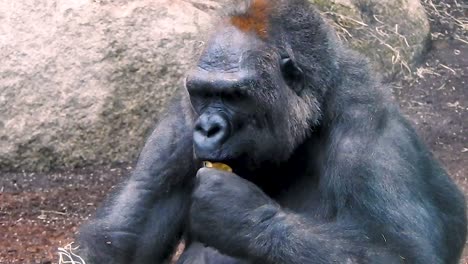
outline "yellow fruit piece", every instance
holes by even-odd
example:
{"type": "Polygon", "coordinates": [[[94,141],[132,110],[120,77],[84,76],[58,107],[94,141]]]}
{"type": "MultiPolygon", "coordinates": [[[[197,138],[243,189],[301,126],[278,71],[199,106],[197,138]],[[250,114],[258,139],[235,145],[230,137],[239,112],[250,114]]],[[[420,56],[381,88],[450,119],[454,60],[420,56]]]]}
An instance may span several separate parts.
{"type": "Polygon", "coordinates": [[[203,164],[203,166],[209,168],[213,168],[230,172],[232,172],[232,168],[226,164],[217,162],[213,162],[213,163],[208,161],[204,161],[203,164]]]}

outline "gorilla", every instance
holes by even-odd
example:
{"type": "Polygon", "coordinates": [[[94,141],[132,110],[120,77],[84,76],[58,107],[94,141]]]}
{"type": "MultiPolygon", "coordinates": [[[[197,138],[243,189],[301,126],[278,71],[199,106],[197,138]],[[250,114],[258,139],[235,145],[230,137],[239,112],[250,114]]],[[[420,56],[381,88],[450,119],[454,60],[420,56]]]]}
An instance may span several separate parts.
{"type": "Polygon", "coordinates": [[[147,141],[133,173],[80,230],[77,240],[81,249],[79,253],[89,264],[169,263],[180,240],[185,240],[185,248],[177,263],[286,263],[290,264],[367,263],[455,264],[459,261],[466,238],[466,217],[464,197],[426,147],[392,100],[390,90],[371,69],[366,59],[342,46],[331,29],[307,0],[245,0],[240,2],[220,21],[201,55],[196,67],[187,74],[185,84],[147,141]],[[202,167],[203,161],[219,162],[230,165],[234,172],[202,167]]]}

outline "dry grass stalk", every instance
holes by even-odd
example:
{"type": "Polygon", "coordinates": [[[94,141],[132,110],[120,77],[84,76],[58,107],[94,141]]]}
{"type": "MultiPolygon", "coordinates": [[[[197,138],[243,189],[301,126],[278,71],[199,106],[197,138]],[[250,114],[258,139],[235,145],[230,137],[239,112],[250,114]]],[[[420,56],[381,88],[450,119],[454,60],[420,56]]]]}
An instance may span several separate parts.
{"type": "Polygon", "coordinates": [[[323,12],[326,17],[330,18],[331,23],[337,31],[337,35],[339,39],[347,42],[356,37],[350,32],[355,31],[363,31],[362,36],[370,36],[370,41],[374,40],[392,53],[391,59],[392,65],[399,65],[404,75],[411,75],[412,71],[408,63],[401,54],[402,54],[401,49],[390,44],[385,40],[393,38],[391,36],[397,36],[406,47],[411,47],[406,37],[399,33],[399,25],[397,24],[392,26],[385,23],[376,15],[373,16],[376,21],[381,25],[374,28],[369,26],[368,24],[363,21],[331,11],[323,12]]]}
{"type": "Polygon", "coordinates": [[[73,247],[73,243],[71,243],[62,248],[58,248],[59,260],[59,264],[86,264],[86,262],[78,255],[73,252],[79,248],[77,247],[73,247]]]}

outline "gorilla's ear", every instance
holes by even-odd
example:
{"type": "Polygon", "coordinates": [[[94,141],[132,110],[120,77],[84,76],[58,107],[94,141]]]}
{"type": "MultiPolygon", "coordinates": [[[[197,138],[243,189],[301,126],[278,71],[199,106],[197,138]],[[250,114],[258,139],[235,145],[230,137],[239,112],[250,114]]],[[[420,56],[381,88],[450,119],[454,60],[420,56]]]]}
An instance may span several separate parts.
{"type": "Polygon", "coordinates": [[[288,57],[285,57],[281,59],[281,71],[284,79],[287,85],[297,93],[299,94],[302,90],[304,87],[304,75],[302,70],[292,58],[288,57]]]}

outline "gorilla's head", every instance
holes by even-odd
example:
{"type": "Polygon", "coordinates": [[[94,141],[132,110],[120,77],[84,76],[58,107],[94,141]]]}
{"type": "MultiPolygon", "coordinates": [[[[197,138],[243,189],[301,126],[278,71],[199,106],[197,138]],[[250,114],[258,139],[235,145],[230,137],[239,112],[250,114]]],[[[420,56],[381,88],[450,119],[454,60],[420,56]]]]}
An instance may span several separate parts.
{"type": "Polygon", "coordinates": [[[186,80],[186,84],[193,108],[198,117],[193,131],[195,155],[201,160],[220,161],[232,164],[241,161],[250,166],[259,166],[263,161],[280,162],[288,159],[295,148],[305,140],[312,130],[320,121],[320,108],[327,88],[332,85],[337,68],[334,57],[333,39],[320,17],[306,1],[298,1],[299,4],[282,6],[281,2],[262,0],[246,2],[223,21],[213,35],[201,57],[196,68],[191,71],[186,80]],[[288,10],[292,5],[296,10],[288,10]]]}

